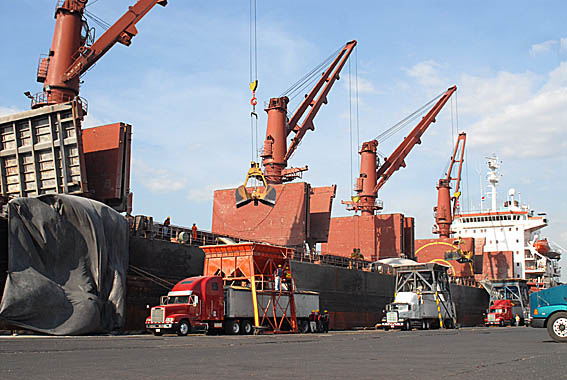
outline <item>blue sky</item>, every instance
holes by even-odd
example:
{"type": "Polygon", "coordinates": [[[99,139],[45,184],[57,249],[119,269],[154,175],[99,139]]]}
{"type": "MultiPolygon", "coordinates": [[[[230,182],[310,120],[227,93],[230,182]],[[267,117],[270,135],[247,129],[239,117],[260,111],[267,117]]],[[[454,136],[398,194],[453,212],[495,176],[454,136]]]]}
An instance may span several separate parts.
{"type": "MultiPolygon", "coordinates": [[[[567,33],[564,26],[567,4],[563,1],[500,1],[496,2],[412,1],[379,2],[305,1],[270,2],[258,0],[258,97],[261,103],[279,94],[348,40],[358,40],[356,59],[353,55],[350,69],[359,68],[359,141],[368,141],[452,85],[458,85],[458,95],[448,104],[406,161],[408,166],[394,175],[379,193],[387,212],[400,212],[417,218],[417,237],[431,237],[432,209],[436,201],[435,183],[443,174],[452,148],[452,130],[468,132],[467,157],[463,187],[463,203],[472,208],[479,208],[480,169],[484,169],[484,157],[495,152],[503,162],[500,195],[513,186],[536,212],[547,212],[551,223],[544,231],[551,240],[567,248],[567,203],[563,191],[567,184],[567,33]]],[[[84,78],[81,94],[90,103],[86,126],[122,121],[134,125],[132,185],[135,214],[153,215],[157,221],[171,215],[172,223],[210,229],[213,189],[234,187],[242,182],[251,158],[249,68],[249,1],[193,1],[171,0],[166,8],[156,7],[138,24],[139,33],[129,48],[117,44],[84,78]]],[[[54,0],[24,0],[0,3],[0,32],[2,36],[0,114],[29,109],[23,91],[39,92],[42,86],[34,81],[38,56],[48,52],[52,39],[54,0]]],[[[310,165],[304,179],[314,185],[338,184],[333,215],[348,215],[339,200],[349,199],[352,180],[357,174],[356,141],[349,147],[348,65],[315,120],[315,132],[308,132],[289,166],[310,165]]],[[[134,0],[91,0],[89,10],[108,22],[114,22],[134,0]]],[[[378,147],[380,151],[388,155],[404,136],[403,132],[378,147]]],[[[258,132],[263,142],[266,118],[261,111],[258,132]]]]}

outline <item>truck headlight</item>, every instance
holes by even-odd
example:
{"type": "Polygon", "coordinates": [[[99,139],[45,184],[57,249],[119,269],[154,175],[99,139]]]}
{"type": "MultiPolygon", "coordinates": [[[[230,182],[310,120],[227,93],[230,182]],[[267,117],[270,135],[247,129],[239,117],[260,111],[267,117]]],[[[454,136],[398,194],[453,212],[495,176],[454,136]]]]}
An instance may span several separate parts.
{"type": "Polygon", "coordinates": [[[174,318],[173,317],[169,317],[165,319],[165,322],[168,323],[172,323],[174,322],[174,318]]]}

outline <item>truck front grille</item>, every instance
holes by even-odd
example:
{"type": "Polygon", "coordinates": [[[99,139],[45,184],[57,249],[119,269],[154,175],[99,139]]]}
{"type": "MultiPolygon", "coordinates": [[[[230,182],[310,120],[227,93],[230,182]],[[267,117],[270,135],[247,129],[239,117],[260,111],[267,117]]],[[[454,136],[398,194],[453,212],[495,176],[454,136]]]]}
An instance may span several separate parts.
{"type": "Polygon", "coordinates": [[[163,323],[164,321],[164,309],[162,308],[155,308],[151,310],[151,322],[154,323],[163,323]]]}
{"type": "Polygon", "coordinates": [[[396,311],[392,311],[394,312],[387,312],[387,322],[390,323],[394,323],[398,322],[398,312],[396,311]]]}

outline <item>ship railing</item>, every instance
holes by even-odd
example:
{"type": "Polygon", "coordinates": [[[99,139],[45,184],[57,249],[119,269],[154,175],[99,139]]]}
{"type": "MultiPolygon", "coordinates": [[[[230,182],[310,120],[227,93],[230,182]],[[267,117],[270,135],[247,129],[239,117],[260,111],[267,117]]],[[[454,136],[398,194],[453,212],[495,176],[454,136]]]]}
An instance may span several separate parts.
{"type": "Polygon", "coordinates": [[[473,287],[482,287],[481,284],[472,277],[461,277],[449,276],[449,282],[454,284],[473,287]]]}
{"type": "Polygon", "coordinates": [[[369,270],[371,262],[363,259],[346,257],[321,253],[316,251],[312,252],[300,252],[296,250],[292,259],[296,261],[309,262],[319,264],[324,264],[347,268],[351,269],[364,270],[369,270]]]}

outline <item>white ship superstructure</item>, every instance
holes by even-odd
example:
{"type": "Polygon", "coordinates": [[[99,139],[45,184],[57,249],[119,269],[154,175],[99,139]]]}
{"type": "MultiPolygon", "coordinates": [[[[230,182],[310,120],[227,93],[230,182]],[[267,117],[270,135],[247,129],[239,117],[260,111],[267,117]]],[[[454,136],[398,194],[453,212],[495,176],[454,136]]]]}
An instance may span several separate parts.
{"type": "Polygon", "coordinates": [[[521,204],[516,198],[516,192],[513,188],[509,190],[507,198],[502,207],[497,207],[496,189],[500,176],[498,172],[500,165],[497,157],[489,157],[488,162],[489,171],[487,177],[489,184],[491,199],[491,207],[487,210],[463,212],[456,215],[452,227],[453,237],[474,237],[476,242],[484,238],[483,259],[483,267],[491,272],[484,274],[492,279],[499,279],[511,277],[528,280],[528,285],[543,287],[553,286],[559,280],[560,270],[558,263],[560,257],[560,253],[550,248],[547,240],[541,237],[540,230],[548,225],[546,214],[537,214],[526,205],[521,204]]]}

